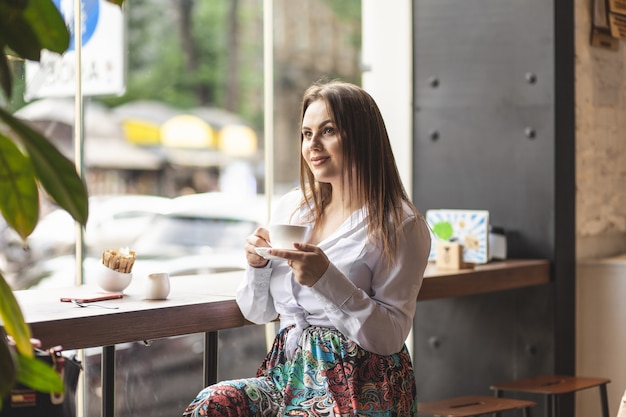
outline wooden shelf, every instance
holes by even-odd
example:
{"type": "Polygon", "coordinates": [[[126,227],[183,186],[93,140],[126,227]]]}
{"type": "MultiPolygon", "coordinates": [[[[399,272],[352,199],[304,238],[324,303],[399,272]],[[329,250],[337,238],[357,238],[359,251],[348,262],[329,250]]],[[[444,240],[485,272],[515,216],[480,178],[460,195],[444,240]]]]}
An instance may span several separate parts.
{"type": "Polygon", "coordinates": [[[422,301],[494,292],[545,284],[550,283],[550,263],[546,260],[513,260],[497,261],[477,266],[473,269],[451,270],[438,269],[433,263],[428,265],[422,287],[418,296],[418,301],[422,301]]]}

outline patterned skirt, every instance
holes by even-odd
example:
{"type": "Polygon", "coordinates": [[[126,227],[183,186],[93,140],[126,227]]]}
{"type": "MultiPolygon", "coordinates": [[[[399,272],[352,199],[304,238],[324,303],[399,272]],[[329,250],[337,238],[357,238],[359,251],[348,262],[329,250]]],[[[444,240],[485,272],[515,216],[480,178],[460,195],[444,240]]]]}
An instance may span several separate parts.
{"type": "Polygon", "coordinates": [[[398,354],[386,356],[370,353],[347,339],[336,329],[317,327],[307,327],[299,338],[300,343],[291,362],[286,359],[284,345],[287,334],[292,326],[278,332],[272,348],[259,368],[256,377],[222,382],[205,388],[185,410],[184,416],[341,416],[396,417],[417,416],[416,386],[410,357],[405,345],[398,354]]]}

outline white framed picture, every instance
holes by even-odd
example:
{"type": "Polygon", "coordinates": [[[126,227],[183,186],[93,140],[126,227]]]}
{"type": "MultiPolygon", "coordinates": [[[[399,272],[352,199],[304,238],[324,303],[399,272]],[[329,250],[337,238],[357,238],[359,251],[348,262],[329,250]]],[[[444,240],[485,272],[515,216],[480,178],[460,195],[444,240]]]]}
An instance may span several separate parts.
{"type": "Polygon", "coordinates": [[[457,242],[463,245],[463,262],[480,264],[489,262],[489,211],[485,210],[438,209],[426,210],[426,220],[430,228],[431,238],[432,242],[429,260],[435,260],[435,254],[436,242],[439,240],[457,242]]]}

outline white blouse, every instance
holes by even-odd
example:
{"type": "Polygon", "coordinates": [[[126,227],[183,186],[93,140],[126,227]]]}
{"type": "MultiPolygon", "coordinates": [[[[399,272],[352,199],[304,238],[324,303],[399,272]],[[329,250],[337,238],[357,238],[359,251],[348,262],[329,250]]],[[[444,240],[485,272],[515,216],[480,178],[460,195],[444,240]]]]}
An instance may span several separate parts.
{"type": "MultiPolygon", "coordinates": [[[[423,218],[416,219],[410,210],[406,209],[396,252],[396,262],[388,266],[382,256],[380,247],[368,242],[365,210],[357,210],[330,236],[318,244],[330,261],[330,266],[320,279],[311,287],[302,286],[296,282],[286,261],[272,260],[263,268],[255,268],[248,266],[245,280],[238,289],[236,299],[245,319],[258,324],[267,323],[279,317],[281,329],[292,324],[297,327],[289,333],[286,347],[288,358],[292,355],[299,336],[304,328],[311,326],[333,327],[368,351],[382,355],[390,355],[400,351],[411,329],[416,306],[417,295],[421,286],[431,245],[428,228],[423,218]]],[[[272,215],[271,223],[284,223],[303,224],[304,208],[293,213],[301,197],[301,190],[295,190],[282,197],[272,215]]]]}

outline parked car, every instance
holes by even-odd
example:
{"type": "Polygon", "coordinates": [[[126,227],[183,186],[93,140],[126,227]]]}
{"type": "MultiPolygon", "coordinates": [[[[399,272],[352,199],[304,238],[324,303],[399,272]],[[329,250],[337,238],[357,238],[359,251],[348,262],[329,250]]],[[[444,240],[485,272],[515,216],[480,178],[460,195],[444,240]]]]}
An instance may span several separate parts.
{"type": "MultiPolygon", "coordinates": [[[[191,275],[202,273],[222,272],[244,269],[246,264],[244,246],[246,237],[266,221],[267,205],[263,196],[242,196],[226,193],[212,192],[181,196],[170,200],[166,210],[155,214],[141,227],[137,237],[131,242],[124,241],[124,246],[135,252],[137,257],[132,270],[134,277],[140,277],[152,272],[168,272],[170,276],[191,275]]],[[[48,259],[32,266],[29,270],[22,273],[22,281],[31,283],[31,287],[54,287],[72,285],[76,261],[73,254],[48,259]]],[[[100,239],[90,244],[91,249],[83,261],[84,281],[88,284],[95,284],[91,271],[100,264],[102,251],[120,247],[119,241],[114,244],[114,238],[109,240],[108,246],[102,246],[106,240],[100,239]]]]}
{"type": "Polygon", "coordinates": [[[251,197],[214,192],[181,196],[172,200],[169,212],[154,218],[149,228],[133,242],[133,248],[140,257],[151,258],[185,256],[199,254],[229,253],[236,250],[243,255],[243,248],[246,237],[265,221],[265,204],[262,198],[257,196],[251,197]]]}
{"type": "MultiPolygon", "coordinates": [[[[41,218],[36,228],[24,243],[13,229],[4,229],[3,234],[3,255],[7,268],[8,274],[13,276],[11,283],[14,290],[27,288],[38,282],[37,274],[42,277],[52,272],[51,268],[60,266],[63,262],[56,258],[67,257],[69,261],[74,258],[76,233],[74,219],[65,211],[57,207],[41,218]]],[[[156,215],[168,212],[171,199],[164,197],[148,195],[110,195],[89,197],[89,216],[84,234],[85,250],[88,256],[100,256],[101,251],[106,248],[126,246],[135,241],[156,215]]]]}

